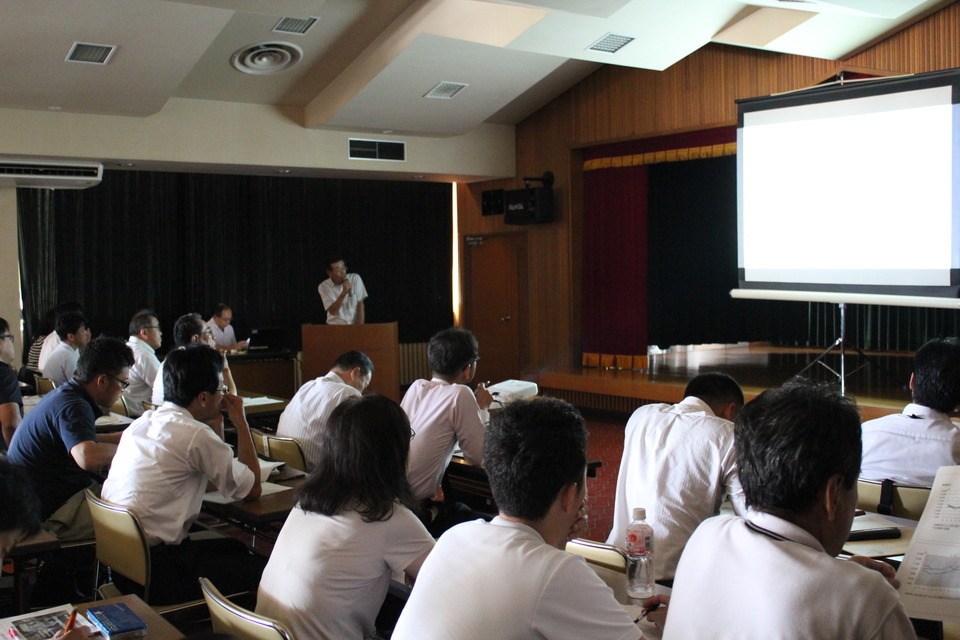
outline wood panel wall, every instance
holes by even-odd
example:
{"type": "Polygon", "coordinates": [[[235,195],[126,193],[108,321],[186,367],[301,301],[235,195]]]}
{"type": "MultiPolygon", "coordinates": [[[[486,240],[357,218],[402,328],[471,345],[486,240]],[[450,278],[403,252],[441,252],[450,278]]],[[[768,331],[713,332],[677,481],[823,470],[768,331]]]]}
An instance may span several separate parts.
{"type": "MultiPolygon", "coordinates": [[[[504,231],[503,216],[481,217],[480,199],[482,190],[523,187],[521,176],[539,176],[546,170],[554,171],[555,222],[527,227],[529,256],[528,287],[528,361],[524,366],[529,372],[575,365],[580,359],[581,264],[590,257],[581,255],[582,203],[579,147],[728,125],[736,123],[736,99],[766,95],[815,85],[843,69],[873,70],[883,75],[923,72],[960,67],[960,4],[953,3],[901,32],[844,61],[832,61],[711,44],[662,72],[606,65],[517,126],[517,176],[515,180],[460,185],[458,195],[460,237],[504,231]]],[[[511,274],[490,274],[501,279],[511,274]]]]}

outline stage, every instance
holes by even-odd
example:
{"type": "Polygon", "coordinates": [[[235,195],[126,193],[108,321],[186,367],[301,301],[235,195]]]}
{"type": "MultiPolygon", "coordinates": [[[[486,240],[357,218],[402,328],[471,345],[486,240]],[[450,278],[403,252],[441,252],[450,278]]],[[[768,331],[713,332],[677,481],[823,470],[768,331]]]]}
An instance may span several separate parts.
{"type": "MultiPolygon", "coordinates": [[[[678,402],[688,381],[700,373],[721,370],[737,379],[749,400],[765,389],[779,385],[802,371],[824,350],[819,348],[774,347],[767,343],[742,343],[734,345],[696,345],[671,349],[663,354],[648,356],[646,369],[632,370],[626,369],[580,368],[546,370],[528,377],[538,383],[542,394],[564,398],[589,413],[614,417],[629,414],[639,405],[654,402],[678,402]]],[[[908,384],[912,368],[912,352],[868,353],[866,359],[848,350],[845,355],[846,369],[846,392],[857,400],[864,420],[899,411],[910,399],[908,384]]],[[[839,386],[836,375],[818,362],[804,373],[806,378],[839,386]]],[[[835,371],[840,370],[840,354],[835,350],[823,358],[823,362],[835,371]]]]}

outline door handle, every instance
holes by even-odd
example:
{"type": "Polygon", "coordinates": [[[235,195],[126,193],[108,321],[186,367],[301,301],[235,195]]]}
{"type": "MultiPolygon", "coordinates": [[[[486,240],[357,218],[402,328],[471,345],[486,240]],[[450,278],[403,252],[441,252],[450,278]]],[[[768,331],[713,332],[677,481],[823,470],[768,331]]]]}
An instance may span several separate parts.
{"type": "Polygon", "coordinates": [[[511,316],[509,315],[505,315],[501,317],[501,322],[507,322],[511,320],[511,316]]]}

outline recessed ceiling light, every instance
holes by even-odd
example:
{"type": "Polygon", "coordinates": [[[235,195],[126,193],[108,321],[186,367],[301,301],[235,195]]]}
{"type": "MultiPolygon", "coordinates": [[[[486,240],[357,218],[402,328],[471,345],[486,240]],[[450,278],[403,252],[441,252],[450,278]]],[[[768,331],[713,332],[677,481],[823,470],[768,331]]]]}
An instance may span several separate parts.
{"type": "Polygon", "coordinates": [[[289,174],[293,171],[290,169],[278,169],[277,172],[278,174],[285,175],[289,174]]]}
{"type": "Polygon", "coordinates": [[[426,176],[418,174],[411,177],[414,179],[422,179],[426,176]]]}
{"type": "Polygon", "coordinates": [[[393,134],[395,130],[389,129],[381,131],[384,134],[393,134]]]}
{"type": "Polygon", "coordinates": [[[48,110],[55,111],[62,111],[63,107],[62,106],[54,105],[50,105],[52,106],[48,106],[48,110]]]}
{"type": "Polygon", "coordinates": [[[116,166],[119,167],[126,168],[130,168],[135,166],[135,163],[129,162],[115,162],[116,166]]]}

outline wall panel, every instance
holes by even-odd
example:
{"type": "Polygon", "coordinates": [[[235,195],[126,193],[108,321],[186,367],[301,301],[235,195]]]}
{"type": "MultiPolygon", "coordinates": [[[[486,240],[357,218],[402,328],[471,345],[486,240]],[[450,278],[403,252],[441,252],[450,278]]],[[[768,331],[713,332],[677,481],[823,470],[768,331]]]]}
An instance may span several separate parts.
{"type": "MultiPolygon", "coordinates": [[[[955,3],[845,61],[832,61],[711,44],[662,72],[606,65],[528,118],[517,127],[517,175],[539,175],[548,168],[556,174],[554,223],[527,228],[530,270],[527,274],[529,297],[529,371],[579,363],[580,264],[590,256],[580,256],[581,207],[577,148],[604,143],[735,124],[737,99],[794,90],[817,84],[846,66],[873,69],[886,74],[911,73],[960,67],[960,5],[955,3]]],[[[483,189],[523,186],[519,180],[460,185],[459,233],[471,234],[503,230],[503,219],[480,216],[479,195],[483,189]]]]}

